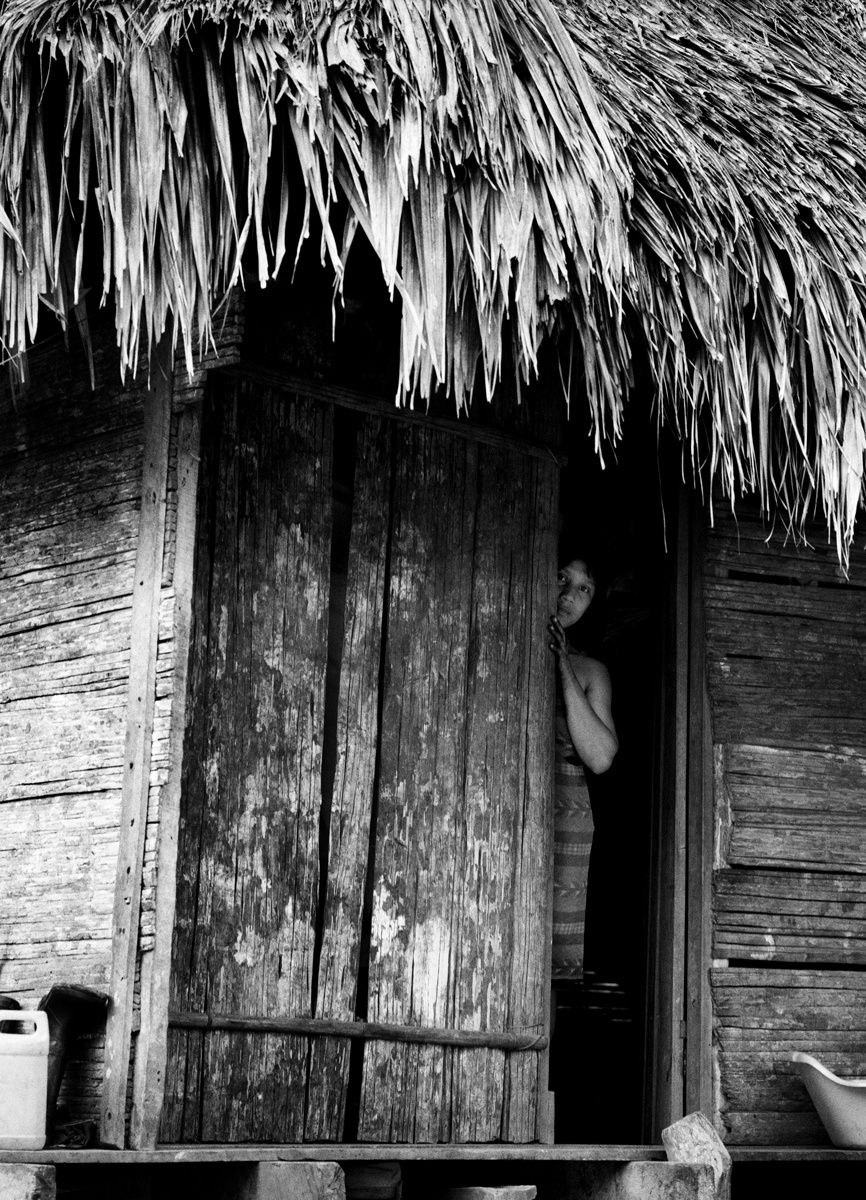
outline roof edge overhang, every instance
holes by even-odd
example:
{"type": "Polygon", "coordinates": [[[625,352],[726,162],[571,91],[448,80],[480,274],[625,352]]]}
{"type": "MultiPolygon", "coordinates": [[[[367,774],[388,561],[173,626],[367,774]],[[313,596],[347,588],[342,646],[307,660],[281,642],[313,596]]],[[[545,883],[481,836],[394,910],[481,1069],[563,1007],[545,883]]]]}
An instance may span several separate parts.
{"type": "MultiPolygon", "coordinates": [[[[309,235],[311,207],[319,213],[322,258],[340,286],[354,234],[362,228],[378,257],[387,287],[402,300],[400,395],[426,397],[440,385],[463,407],[479,377],[490,397],[502,372],[505,330],[519,379],[532,379],[545,338],[563,337],[575,348],[598,442],[619,438],[636,354],[648,362],[660,416],[677,430],[692,468],[731,497],[750,490],[778,506],[794,528],[822,508],[844,561],[863,494],[866,406],[862,384],[866,338],[866,219],[862,190],[842,229],[792,186],[788,213],[731,164],[671,108],[670,90],[656,99],[657,127],[636,128],[624,113],[630,99],[597,69],[602,6],[500,0],[290,4],[48,3],[43,0],[0,2],[0,332],[7,355],[19,354],[35,338],[41,304],[65,317],[81,304],[85,242],[100,243],[103,294],[113,296],[122,364],[129,371],[170,324],[191,366],[243,264],[264,287],[297,252],[287,239],[290,212],[300,204],[302,239],[309,235]],[[295,196],[289,177],[300,168],[304,194],[295,196]]],[[[640,37],[660,36],[647,17],[640,37]]],[[[702,86],[685,72],[682,87],[702,86]]]]}

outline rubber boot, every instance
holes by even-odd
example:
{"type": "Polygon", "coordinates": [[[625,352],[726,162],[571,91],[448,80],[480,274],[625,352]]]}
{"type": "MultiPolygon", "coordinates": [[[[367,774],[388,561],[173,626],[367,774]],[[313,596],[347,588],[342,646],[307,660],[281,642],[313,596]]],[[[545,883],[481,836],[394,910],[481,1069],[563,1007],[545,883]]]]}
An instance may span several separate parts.
{"type": "Polygon", "coordinates": [[[71,1044],[74,1038],[83,1033],[95,1031],[105,1018],[109,1001],[108,996],[93,989],[78,985],[60,984],[53,986],[40,1002],[39,1008],[47,1013],[49,1025],[49,1042],[47,1104],[47,1117],[49,1140],[53,1130],[56,1111],[56,1104],[71,1044]]]}

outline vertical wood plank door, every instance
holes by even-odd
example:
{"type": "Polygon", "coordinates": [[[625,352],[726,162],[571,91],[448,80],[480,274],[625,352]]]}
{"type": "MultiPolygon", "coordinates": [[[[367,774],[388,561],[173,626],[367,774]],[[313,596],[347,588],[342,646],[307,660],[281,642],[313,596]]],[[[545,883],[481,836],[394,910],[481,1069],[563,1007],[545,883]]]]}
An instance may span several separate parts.
{"type": "Polygon", "coordinates": [[[549,1001],[549,919],[553,696],[546,628],[555,570],[557,465],[513,445],[485,443],[441,429],[345,410],[314,398],[224,382],[206,424],[202,466],[192,655],[171,1007],[186,1016],[171,1028],[162,1141],[240,1141],[529,1142],[538,1138],[538,1085],[545,1086],[541,1051],[431,1044],[425,1030],[544,1035],[549,1001]],[[350,1040],[328,1023],[363,1021],[411,1029],[418,1041],[350,1040]],[[244,1020],[259,1018],[321,1021],[321,1031],[244,1028],[244,1020]],[[235,1029],[201,1027],[216,1014],[235,1016],[235,1029]]]}
{"type": "MultiPolygon", "coordinates": [[[[318,900],[321,754],[327,639],[331,496],[331,409],[297,397],[289,398],[240,385],[216,395],[206,422],[197,552],[190,712],[185,751],[171,1006],[182,1011],[266,1015],[310,1015],[314,942],[318,900]]],[[[246,1141],[297,1141],[303,1138],[309,1039],[304,1036],[174,1029],[170,1035],[163,1140],[246,1141]]]]}
{"type": "MultiPolygon", "coordinates": [[[[372,1020],[430,1027],[542,1033],[545,1025],[549,971],[546,926],[549,843],[551,693],[546,628],[554,553],[554,480],[548,465],[503,448],[472,443],[429,430],[413,429],[399,431],[391,553],[371,939],[369,1010],[372,1020]]],[[[359,1135],[362,1140],[434,1142],[532,1141],[536,1135],[538,1055],[495,1050],[374,1042],[365,1047],[359,1135]]]]}

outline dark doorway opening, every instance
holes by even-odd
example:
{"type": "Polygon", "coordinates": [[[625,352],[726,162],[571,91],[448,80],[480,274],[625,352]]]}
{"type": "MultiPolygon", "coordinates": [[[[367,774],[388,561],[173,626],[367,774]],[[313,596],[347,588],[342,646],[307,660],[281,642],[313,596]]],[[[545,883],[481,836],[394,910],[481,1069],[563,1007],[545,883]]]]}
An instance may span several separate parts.
{"type": "Polygon", "coordinates": [[[568,465],[561,480],[562,526],[602,562],[609,580],[598,656],[610,671],[613,689],[613,713],[620,745],[614,764],[605,775],[588,777],[595,826],[588,885],[583,979],[577,982],[554,981],[551,1089],[555,1095],[555,1139],[567,1143],[638,1143],[646,1138],[649,1059],[654,1052],[651,1037],[655,919],[652,906],[653,838],[660,803],[661,705],[664,683],[665,610],[673,567],[667,549],[676,501],[663,494],[655,427],[648,410],[642,416],[636,399],[628,433],[618,452],[601,467],[586,426],[571,420],[568,465]]]}

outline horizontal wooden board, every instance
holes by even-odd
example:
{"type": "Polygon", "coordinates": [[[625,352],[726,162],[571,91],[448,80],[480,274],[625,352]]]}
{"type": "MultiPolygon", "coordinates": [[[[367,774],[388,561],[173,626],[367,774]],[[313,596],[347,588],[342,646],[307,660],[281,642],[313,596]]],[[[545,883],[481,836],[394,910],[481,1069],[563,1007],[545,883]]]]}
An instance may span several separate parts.
{"type": "Polygon", "coordinates": [[[866,877],[790,870],[781,871],[730,869],[715,872],[713,898],[714,923],[713,956],[724,958],[843,964],[866,964],[866,877]]]}
{"type": "Polygon", "coordinates": [[[139,438],[142,416],[142,401],[147,385],[144,377],[124,388],[118,388],[116,362],[108,365],[113,375],[110,381],[104,380],[92,392],[86,378],[68,376],[56,386],[35,378],[30,391],[14,411],[0,404],[0,466],[19,469],[26,460],[38,464],[58,460],[74,451],[81,460],[99,453],[101,440],[125,431],[130,438],[139,438]]]}
{"type": "Polygon", "coordinates": [[[831,587],[837,585],[866,587],[866,555],[855,546],[852,550],[847,577],[839,561],[835,541],[829,540],[826,524],[814,521],[807,526],[805,543],[797,544],[779,524],[762,519],[755,505],[749,500],[738,501],[736,514],[731,513],[729,503],[718,500],[714,507],[712,527],[707,542],[705,573],[729,576],[733,573],[788,581],[795,584],[811,583],[831,587]]]}
{"type": "Polygon", "coordinates": [[[3,903],[0,907],[0,942],[4,953],[0,965],[0,991],[22,994],[36,1000],[55,982],[74,982],[99,986],[106,982],[109,956],[114,872],[117,850],[117,818],[119,791],[66,795],[0,805],[0,877],[3,881],[3,903]]]}
{"type": "MultiPolygon", "coordinates": [[[[854,745],[866,743],[866,719],[860,716],[860,710],[847,710],[828,711],[827,705],[815,699],[815,693],[788,695],[784,701],[776,698],[783,693],[781,683],[777,691],[762,687],[740,688],[731,703],[720,701],[717,694],[712,703],[714,736],[724,741],[761,740],[766,746],[807,746],[811,744],[827,744],[854,745]]],[[[715,673],[712,669],[709,674],[711,682],[715,673]]]]}
{"type": "Polygon", "coordinates": [[[717,806],[724,829],[724,863],[733,866],[773,866],[815,871],[866,873],[866,856],[863,849],[866,832],[866,754],[850,747],[817,745],[810,749],[764,746],[738,742],[717,747],[717,806]]]}
{"type": "MultiPolygon", "coordinates": [[[[221,1163],[291,1162],[352,1162],[380,1163],[384,1160],[406,1162],[531,1162],[535,1163],[665,1161],[665,1148],[655,1144],[560,1143],[555,1145],[509,1145],[341,1143],[280,1145],[268,1144],[217,1144],[195,1146],[165,1143],[151,1149],[131,1150],[50,1148],[40,1151],[0,1150],[0,1163],[27,1162],[86,1165],[108,1163],[119,1166],[221,1163]]],[[[735,1151],[737,1157],[752,1156],[753,1151],[735,1151]]],[[[840,1158],[847,1152],[836,1151],[840,1158]]]]}
{"type": "Polygon", "coordinates": [[[812,1112],[785,1113],[769,1112],[725,1113],[720,1117],[724,1139],[733,1154],[736,1146],[776,1146],[796,1148],[813,1146],[817,1148],[830,1147],[831,1143],[814,1109],[812,1112]]]}
{"type": "Polygon", "coordinates": [[[775,748],[747,743],[730,743],[724,747],[726,777],[736,789],[735,799],[745,807],[748,803],[748,787],[777,783],[781,793],[794,802],[812,807],[818,798],[832,789],[834,794],[826,798],[836,802],[837,793],[844,797],[837,802],[855,808],[866,785],[866,748],[822,745],[815,738],[809,748],[775,748]]]}
{"type": "Polygon", "coordinates": [[[747,517],[749,563],[746,569],[730,543],[713,533],[708,538],[704,596],[706,614],[708,681],[715,741],[784,746],[866,746],[866,568],[866,555],[853,552],[850,582],[831,560],[793,557],[776,543],[767,546],[755,534],[755,521],[747,517]]]}
{"type": "Polygon", "coordinates": [[[827,1140],[804,1086],[789,1059],[794,1049],[813,1054],[838,1075],[853,1077],[866,1076],[866,971],[737,969],[712,969],[711,982],[714,1005],[715,1045],[719,1077],[720,1117],[728,1130],[728,1140],[759,1144],[771,1137],[774,1144],[823,1144],[827,1140]]]}
{"type": "Polygon", "coordinates": [[[726,579],[710,577],[705,580],[705,601],[708,617],[722,616],[718,629],[713,630],[713,636],[724,638],[741,621],[750,616],[755,619],[783,616],[791,620],[779,632],[780,636],[810,632],[810,626],[842,626],[854,640],[866,641],[866,631],[851,627],[851,622],[861,615],[866,601],[866,589],[840,584],[832,589],[778,582],[774,580],[726,579]]]}
{"type": "Polygon", "coordinates": [[[0,803],[60,794],[119,789],[122,767],[122,746],[124,713],[122,692],[115,688],[108,692],[87,690],[83,687],[59,696],[37,696],[25,701],[12,702],[0,707],[0,772],[3,778],[0,803]]]}

